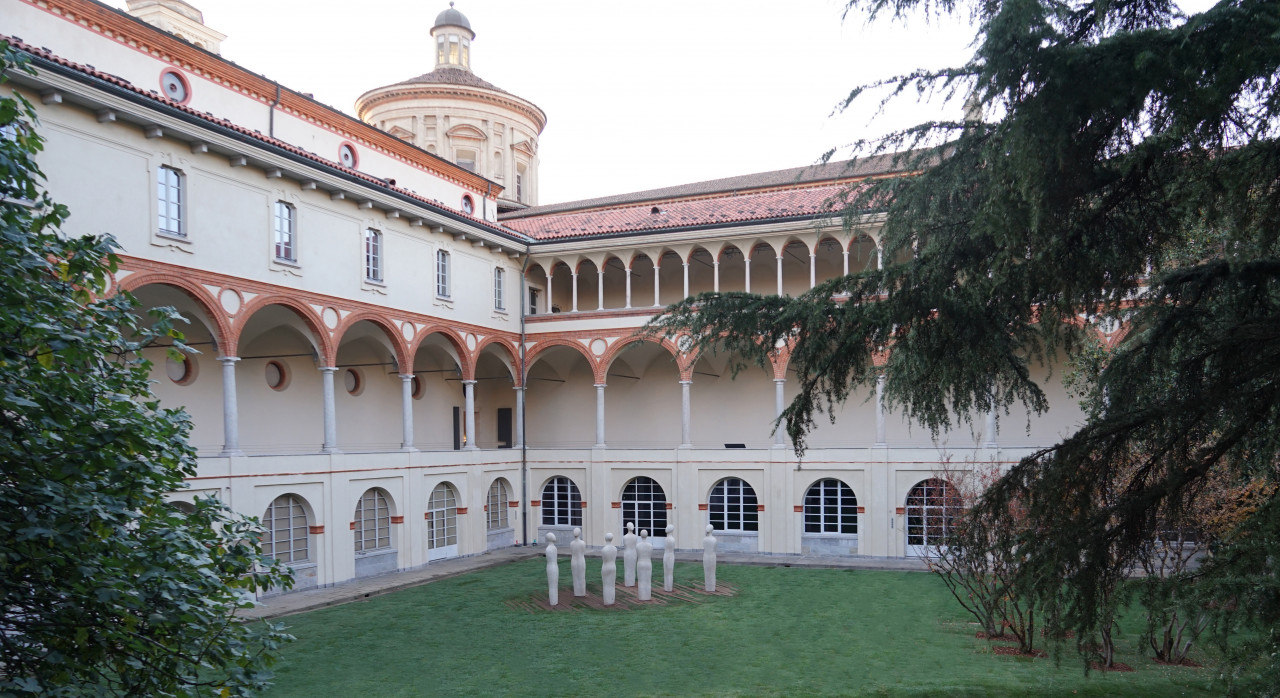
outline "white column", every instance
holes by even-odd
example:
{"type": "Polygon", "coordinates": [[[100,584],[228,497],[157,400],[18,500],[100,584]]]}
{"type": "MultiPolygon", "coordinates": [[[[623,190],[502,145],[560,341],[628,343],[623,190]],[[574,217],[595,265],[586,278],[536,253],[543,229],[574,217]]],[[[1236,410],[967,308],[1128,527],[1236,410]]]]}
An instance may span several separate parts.
{"type": "Polygon", "coordinates": [[[595,448],[606,448],[605,437],[605,384],[596,384],[596,441],[595,448]]]}
{"type": "Polygon", "coordinates": [[[572,303],[571,312],[578,312],[578,275],[577,270],[571,273],[572,293],[572,303]]]}
{"type": "Polygon", "coordinates": [[[474,387],[477,381],[473,380],[462,380],[464,391],[464,418],[467,440],[464,450],[478,450],[475,422],[474,393],[474,387]]]}
{"type": "Polygon", "coordinates": [[[719,293],[720,289],[719,268],[720,265],[717,257],[713,262],[713,292],[719,293]]]}
{"type": "Polygon", "coordinates": [[[997,416],[994,408],[985,414],[985,439],[984,448],[994,449],[998,448],[997,433],[997,416]]]}
{"type": "Polygon", "coordinates": [[[660,298],[659,276],[660,268],[655,262],[654,269],[654,307],[661,307],[660,298]]]}
{"type": "Polygon", "coordinates": [[[782,296],[783,294],[783,255],[778,255],[776,259],[777,295],[782,296]]]}
{"type": "Polygon", "coordinates": [[[402,384],[402,450],[409,451],[416,451],[414,444],[413,419],[413,382],[414,376],[410,374],[399,374],[402,384]]]}
{"type": "Polygon", "coordinates": [[[632,293],[631,275],[631,271],[629,267],[625,267],[625,308],[629,310],[632,306],[632,301],[631,297],[632,293]]]}
{"type": "Polygon", "coordinates": [[[515,423],[513,441],[513,448],[521,448],[524,444],[524,436],[523,432],[524,426],[525,394],[525,389],[522,385],[514,388],[516,392],[515,423]]]}
{"type": "Polygon", "coordinates": [[[604,301],[604,287],[605,275],[603,265],[598,271],[598,310],[605,310],[604,301]]]}
{"type": "Polygon", "coordinates": [[[221,356],[216,359],[222,364],[223,407],[224,427],[224,447],[221,456],[242,455],[239,444],[238,427],[238,407],[235,374],[235,364],[241,359],[231,356],[221,356]]]}
{"type": "Polygon", "coordinates": [[[884,394],[885,376],[882,374],[877,377],[876,384],[876,446],[883,446],[887,445],[886,434],[886,418],[884,404],[884,394]]]}
{"type": "Polygon", "coordinates": [[[553,303],[552,299],[553,277],[553,273],[547,273],[547,285],[545,297],[545,313],[549,315],[552,311],[553,303]]]}
{"type": "Polygon", "coordinates": [[[811,253],[810,256],[809,279],[811,289],[816,286],[816,253],[811,253]]]}
{"type": "Polygon", "coordinates": [[[335,367],[321,367],[323,394],[323,415],[324,437],[322,452],[327,453],[338,453],[336,442],[336,414],[334,386],[335,374],[339,369],[335,367]]]}
{"type": "Polygon", "coordinates": [[[843,259],[843,275],[847,276],[849,273],[849,252],[847,248],[845,248],[842,255],[843,259]]]}
{"type": "Polygon", "coordinates": [[[883,248],[879,246],[876,247],[877,261],[877,269],[883,269],[884,264],[883,261],[883,248]]]}
{"type": "Polygon", "coordinates": [[[678,381],[681,385],[682,401],[682,436],[680,448],[692,448],[691,439],[691,381],[687,380],[678,381]]]}
{"type": "Polygon", "coordinates": [[[744,292],[751,293],[751,260],[749,256],[745,257],[744,280],[744,292]]]}
{"type": "MultiPolygon", "coordinates": [[[[780,417],[784,409],[784,388],[786,380],[785,378],[774,379],[775,385],[775,416],[780,417]]],[[[785,424],[780,424],[775,433],[775,437],[774,448],[786,448],[785,438],[786,438],[785,424]]]]}
{"type": "Polygon", "coordinates": [[[688,298],[690,294],[689,293],[689,264],[687,261],[683,263],[683,298],[688,298]]]}

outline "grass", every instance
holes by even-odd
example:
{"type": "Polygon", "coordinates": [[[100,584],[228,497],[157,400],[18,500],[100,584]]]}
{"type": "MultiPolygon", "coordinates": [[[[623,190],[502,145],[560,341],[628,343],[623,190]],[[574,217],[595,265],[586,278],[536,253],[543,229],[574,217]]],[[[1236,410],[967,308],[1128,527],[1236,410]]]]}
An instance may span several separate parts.
{"type": "MultiPolygon", "coordinates": [[[[739,588],[736,597],[709,597],[701,603],[648,607],[630,611],[528,612],[509,608],[504,601],[546,591],[543,561],[532,560],[466,575],[380,597],[283,619],[298,640],[285,648],[269,698],[294,696],[553,695],[944,695],[1136,696],[1217,695],[1223,687],[1211,683],[1214,670],[1159,666],[1141,648],[1136,617],[1121,629],[1119,660],[1136,668],[1134,673],[1085,673],[1079,659],[1066,647],[1058,660],[995,655],[935,576],[919,573],[720,566],[718,578],[739,588]]],[[[676,583],[700,583],[701,565],[678,565],[676,583]]],[[[562,602],[570,598],[568,561],[561,561],[562,602]]],[[[589,580],[598,580],[598,563],[589,563],[589,580]]]]}

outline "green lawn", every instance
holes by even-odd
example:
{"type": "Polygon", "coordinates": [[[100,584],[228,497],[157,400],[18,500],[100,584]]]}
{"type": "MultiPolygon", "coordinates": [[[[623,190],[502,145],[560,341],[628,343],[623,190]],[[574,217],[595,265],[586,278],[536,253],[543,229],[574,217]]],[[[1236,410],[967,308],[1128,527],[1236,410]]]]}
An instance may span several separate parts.
{"type": "MultiPolygon", "coordinates": [[[[298,640],[286,648],[270,698],[346,696],[495,695],[804,695],[827,694],[916,695],[1215,695],[1222,689],[1210,683],[1214,671],[1159,666],[1139,649],[1138,626],[1124,627],[1118,660],[1136,667],[1135,673],[1085,673],[1075,655],[1066,651],[1059,661],[994,655],[936,577],[921,573],[720,566],[719,579],[739,588],[736,597],[707,597],[703,603],[648,607],[630,611],[531,612],[510,609],[504,601],[545,590],[544,562],[533,560],[449,579],[389,595],[283,619],[298,640]]],[[[700,564],[679,565],[676,583],[697,583],[702,578],[700,564]]],[[[561,562],[561,583],[569,585],[568,562],[561,562]]],[[[598,563],[589,562],[589,580],[598,580],[598,563]]],[[[573,598],[563,589],[560,601],[573,598]]]]}

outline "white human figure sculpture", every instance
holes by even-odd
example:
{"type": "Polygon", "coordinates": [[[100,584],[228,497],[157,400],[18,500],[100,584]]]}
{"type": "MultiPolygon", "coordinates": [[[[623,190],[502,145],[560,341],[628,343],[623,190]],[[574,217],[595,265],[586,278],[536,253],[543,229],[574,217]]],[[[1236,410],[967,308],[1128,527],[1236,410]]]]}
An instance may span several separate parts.
{"type": "Polygon", "coordinates": [[[704,548],[703,560],[704,576],[704,590],[708,592],[714,592],[716,589],[716,539],[713,535],[713,525],[706,525],[706,535],[703,542],[704,548]]]}
{"type": "Polygon", "coordinates": [[[603,604],[607,606],[613,605],[615,601],[615,592],[617,572],[616,568],[617,548],[612,544],[613,534],[610,532],[605,534],[605,545],[602,550],[602,567],[601,571],[602,583],[602,596],[603,604]]]}
{"type": "Polygon", "coordinates": [[[652,571],[652,544],[648,541],[649,535],[647,530],[641,530],[640,541],[635,549],[638,556],[637,565],[637,599],[641,601],[651,601],[652,571]]]}
{"type": "Polygon", "coordinates": [[[635,586],[635,581],[636,571],[635,571],[637,551],[637,537],[634,532],[634,523],[628,521],[625,526],[626,532],[623,536],[624,586],[629,587],[635,586]]]}
{"type": "Polygon", "coordinates": [[[586,597],[586,565],[585,556],[586,544],[581,538],[581,528],[573,528],[574,540],[570,543],[571,561],[571,572],[573,587],[573,596],[578,597],[586,597]]]}
{"type": "Polygon", "coordinates": [[[662,559],[663,571],[663,590],[669,592],[673,590],[676,539],[673,534],[674,528],[673,524],[666,527],[666,534],[662,559]]]}
{"type": "Polygon", "coordinates": [[[556,544],[556,537],[554,533],[547,533],[545,538],[548,542],[546,549],[548,587],[549,591],[549,605],[554,606],[558,604],[558,582],[559,578],[558,557],[558,550],[556,544]]]}

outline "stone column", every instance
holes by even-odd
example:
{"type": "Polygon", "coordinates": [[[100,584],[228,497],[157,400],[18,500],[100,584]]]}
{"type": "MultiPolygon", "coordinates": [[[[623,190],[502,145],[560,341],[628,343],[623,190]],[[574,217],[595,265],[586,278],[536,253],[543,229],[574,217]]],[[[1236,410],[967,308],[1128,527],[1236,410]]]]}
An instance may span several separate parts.
{"type": "Polygon", "coordinates": [[[595,384],[596,392],[596,441],[595,448],[606,448],[605,437],[605,384],[595,384]]]}
{"type": "Polygon", "coordinates": [[[720,289],[719,266],[718,256],[713,262],[713,292],[719,293],[720,289]]]}
{"type": "Polygon", "coordinates": [[[810,258],[809,277],[810,289],[813,289],[816,285],[816,253],[811,253],[810,258]]]}
{"type": "Polygon", "coordinates": [[[843,256],[843,275],[847,276],[849,273],[849,252],[846,246],[843,251],[842,258],[843,256]]]}
{"type": "Polygon", "coordinates": [[[656,262],[654,268],[654,307],[661,307],[660,298],[660,293],[659,274],[660,268],[656,262]]]}
{"type": "Polygon", "coordinates": [[[876,446],[886,446],[886,418],[884,404],[884,393],[885,377],[881,373],[876,380],[876,446]]]}
{"type": "Polygon", "coordinates": [[[782,296],[783,294],[783,257],[780,253],[776,259],[777,295],[782,296]]]}
{"type": "Polygon", "coordinates": [[[478,450],[475,422],[474,395],[474,387],[476,384],[476,380],[462,380],[464,391],[464,409],[465,413],[464,418],[467,440],[464,450],[478,450]]]}
{"type": "Polygon", "coordinates": [[[398,374],[402,381],[402,449],[406,451],[417,451],[414,445],[413,414],[413,374],[398,374]]]}
{"type": "Polygon", "coordinates": [[[235,364],[241,359],[233,356],[221,356],[216,359],[222,364],[223,409],[224,427],[224,447],[221,456],[243,455],[239,444],[238,425],[238,405],[235,372],[235,364]]]}
{"type": "Polygon", "coordinates": [[[578,274],[576,270],[571,275],[572,293],[571,312],[578,312],[578,274]]]}
{"type": "Polygon", "coordinates": [[[877,261],[877,269],[883,269],[883,248],[879,246],[876,247],[877,261]]]}
{"type": "Polygon", "coordinates": [[[751,261],[750,256],[745,256],[744,281],[744,292],[751,293],[751,261]]]}
{"type": "Polygon", "coordinates": [[[632,306],[632,295],[631,272],[628,265],[628,267],[624,267],[625,275],[625,308],[629,310],[632,306]]]}
{"type": "Polygon", "coordinates": [[[515,422],[513,440],[513,448],[521,448],[524,444],[524,436],[523,432],[524,424],[525,398],[525,387],[517,385],[514,389],[516,393],[515,422]]]}
{"type": "Polygon", "coordinates": [[[680,448],[692,448],[691,439],[691,381],[687,380],[678,381],[681,385],[682,401],[682,435],[680,448]]]}
{"type": "Polygon", "coordinates": [[[683,264],[683,298],[688,298],[690,294],[689,293],[689,264],[686,260],[683,264]]]}
{"type": "Polygon", "coordinates": [[[327,453],[338,453],[336,442],[336,415],[334,381],[338,367],[321,367],[323,392],[323,415],[324,437],[322,452],[327,453]]]}
{"type": "Polygon", "coordinates": [[[553,278],[553,274],[549,272],[547,275],[547,285],[545,299],[545,313],[548,314],[552,313],[553,302],[552,298],[553,278]]]}
{"type": "MultiPolygon", "coordinates": [[[[784,409],[784,389],[786,378],[774,378],[775,386],[775,415],[780,417],[784,409]]],[[[775,437],[774,448],[786,448],[785,438],[786,439],[785,425],[780,424],[775,433],[775,437]]]]}
{"type": "Polygon", "coordinates": [[[997,433],[997,416],[994,408],[985,414],[985,439],[984,448],[993,449],[998,448],[997,433]]]}
{"type": "Polygon", "coordinates": [[[604,268],[602,265],[598,271],[598,310],[605,310],[604,301],[604,287],[605,275],[604,268]]]}

